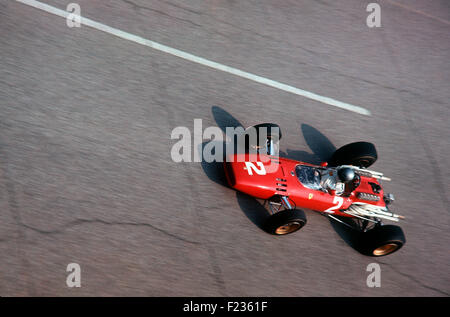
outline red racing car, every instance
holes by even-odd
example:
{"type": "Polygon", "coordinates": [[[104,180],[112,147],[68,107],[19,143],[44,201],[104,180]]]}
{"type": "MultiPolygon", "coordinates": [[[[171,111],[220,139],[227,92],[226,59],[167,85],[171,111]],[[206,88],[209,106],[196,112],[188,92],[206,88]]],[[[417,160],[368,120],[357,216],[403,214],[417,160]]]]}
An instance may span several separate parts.
{"type": "Polygon", "coordinates": [[[328,161],[317,165],[280,157],[274,153],[282,134],[277,124],[265,123],[246,129],[255,128],[257,132],[257,142],[252,144],[247,138],[245,150],[227,156],[224,163],[226,177],[230,187],[264,201],[270,213],[262,228],[274,235],[285,235],[301,229],[306,223],[306,215],[298,207],[316,211],[359,232],[358,248],[361,253],[372,256],[383,256],[399,250],[405,243],[404,233],[399,226],[382,224],[382,219],[396,221],[405,218],[390,211],[388,207],[394,199],[393,195],[384,193],[381,183],[382,180],[391,180],[380,173],[366,169],[377,160],[377,153],[374,144],[366,142],[357,142],[346,145],[337,150],[328,161]],[[267,133],[259,134],[261,128],[267,129],[267,133]]]}

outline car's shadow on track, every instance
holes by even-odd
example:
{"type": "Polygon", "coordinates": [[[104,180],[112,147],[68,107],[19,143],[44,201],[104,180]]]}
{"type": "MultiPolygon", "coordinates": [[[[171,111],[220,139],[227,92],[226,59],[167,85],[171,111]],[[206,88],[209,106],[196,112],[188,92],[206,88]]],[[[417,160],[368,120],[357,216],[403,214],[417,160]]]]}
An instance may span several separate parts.
{"type": "Polygon", "coordinates": [[[280,156],[304,162],[318,165],[322,162],[328,161],[332,154],[336,151],[336,147],[332,143],[326,136],[319,131],[313,127],[307,124],[301,124],[301,130],[304,138],[312,153],[306,151],[296,150],[287,149],[286,152],[280,151],[280,156]]]}
{"type": "MultiPolygon", "coordinates": [[[[269,214],[269,213],[262,203],[253,197],[240,192],[236,191],[236,197],[239,205],[244,214],[258,227],[263,230],[263,225],[269,214]]],[[[228,186],[222,162],[208,162],[202,159],[201,166],[206,176],[212,181],[227,188],[228,186]]],[[[216,122],[218,127],[222,130],[225,136],[227,126],[228,127],[235,128],[242,127],[244,128],[242,124],[234,117],[229,113],[220,107],[214,105],[211,109],[213,117],[216,122]]],[[[198,151],[203,151],[207,145],[208,146],[219,148],[222,147],[222,153],[226,153],[226,141],[213,141],[206,141],[201,144],[198,151]]]]}
{"type": "Polygon", "coordinates": [[[264,231],[263,226],[270,214],[267,209],[263,204],[253,197],[248,195],[241,192],[236,191],[236,197],[239,205],[241,209],[244,213],[249,219],[251,221],[259,228],[264,231]]]}
{"type": "MultiPolygon", "coordinates": [[[[360,245],[359,244],[361,240],[361,232],[352,229],[347,226],[332,219],[329,219],[331,225],[335,231],[340,237],[345,242],[351,247],[357,251],[361,253],[360,245]]],[[[349,225],[354,225],[353,220],[347,217],[336,217],[336,218],[349,225]]]]}
{"type": "MultiPolygon", "coordinates": [[[[208,162],[203,159],[201,163],[202,168],[208,178],[213,181],[223,186],[228,187],[225,174],[223,167],[223,162],[208,162]]],[[[236,128],[239,127],[243,127],[239,121],[226,111],[219,107],[213,105],[212,110],[212,114],[216,122],[218,127],[222,130],[225,136],[227,126],[228,127],[236,128]]],[[[226,141],[217,141],[213,140],[211,141],[206,141],[201,144],[198,150],[203,152],[206,146],[209,146],[217,148],[222,148],[222,153],[226,153],[226,141]]],[[[223,155],[223,161],[225,157],[223,155]]]]}
{"type": "Polygon", "coordinates": [[[211,107],[212,114],[219,128],[225,133],[226,133],[226,128],[229,127],[235,128],[239,127],[243,127],[243,125],[234,117],[229,113],[220,107],[216,106],[211,107]]]}
{"type": "MultiPolygon", "coordinates": [[[[209,179],[218,184],[223,186],[228,187],[228,186],[222,162],[208,162],[203,159],[201,162],[201,166],[205,174],[209,179]]],[[[199,145],[198,151],[203,151],[206,146],[215,146],[216,148],[220,147],[224,148],[222,153],[225,153],[225,143],[218,141],[206,141],[199,145]]]]}
{"type": "MultiPolygon", "coordinates": [[[[336,150],[336,148],[333,144],[325,135],[315,128],[307,124],[301,124],[301,130],[306,142],[312,153],[305,151],[288,149],[284,152],[280,150],[280,156],[313,164],[319,164],[322,162],[327,161],[336,150]]],[[[255,198],[246,194],[240,192],[236,192],[237,201],[244,214],[258,227],[263,230],[263,224],[270,214],[265,206],[255,198]]],[[[205,174],[209,179],[218,184],[227,187],[228,186],[222,162],[207,162],[202,159],[201,166],[205,174]]],[[[350,246],[358,251],[358,242],[360,239],[360,233],[336,221],[329,219],[331,226],[342,239],[350,246]]],[[[211,110],[218,127],[225,133],[227,127],[243,127],[239,121],[229,113],[220,107],[214,105],[211,110]]],[[[206,145],[212,146],[222,147],[222,153],[225,153],[226,145],[226,141],[213,141],[203,142],[199,147],[198,151],[203,151],[206,145]]],[[[352,220],[341,217],[340,220],[351,224],[352,220]]]]}

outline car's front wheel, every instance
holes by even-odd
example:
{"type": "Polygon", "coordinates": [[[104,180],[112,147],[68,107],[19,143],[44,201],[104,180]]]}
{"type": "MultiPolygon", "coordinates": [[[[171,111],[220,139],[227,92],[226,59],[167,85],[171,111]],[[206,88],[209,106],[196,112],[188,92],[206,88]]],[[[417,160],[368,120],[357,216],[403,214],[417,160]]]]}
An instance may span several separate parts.
{"type": "Polygon", "coordinates": [[[306,217],[303,211],[298,209],[288,209],[276,213],[268,217],[264,225],[264,228],[268,233],[276,235],[284,235],[292,233],[302,228],[307,222],[306,217]]]}

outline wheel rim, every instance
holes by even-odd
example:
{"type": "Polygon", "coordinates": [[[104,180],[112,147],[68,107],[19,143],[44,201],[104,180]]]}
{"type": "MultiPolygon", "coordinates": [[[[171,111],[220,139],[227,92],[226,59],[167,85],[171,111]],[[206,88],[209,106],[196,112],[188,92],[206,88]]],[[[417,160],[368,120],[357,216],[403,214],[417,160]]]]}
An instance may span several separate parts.
{"type": "Polygon", "coordinates": [[[377,248],[373,251],[373,255],[378,256],[386,255],[393,252],[398,249],[399,246],[397,244],[393,243],[390,243],[386,244],[377,248]]]}
{"type": "Polygon", "coordinates": [[[283,225],[277,228],[275,232],[276,234],[280,235],[287,234],[293,232],[297,230],[301,227],[301,223],[296,221],[295,221],[283,225]]]}

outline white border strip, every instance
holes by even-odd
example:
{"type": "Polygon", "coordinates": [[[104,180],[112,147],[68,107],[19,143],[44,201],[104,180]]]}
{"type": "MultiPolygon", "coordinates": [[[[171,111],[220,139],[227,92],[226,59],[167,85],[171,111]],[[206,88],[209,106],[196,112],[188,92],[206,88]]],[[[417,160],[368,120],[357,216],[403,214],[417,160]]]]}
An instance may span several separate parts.
{"type": "MultiPolygon", "coordinates": [[[[218,70],[244,78],[272,87],[317,101],[326,104],[343,109],[364,115],[371,115],[370,111],[364,108],[346,103],[291,86],[266,78],[250,73],[196,56],[158,43],[141,37],[103,24],[81,16],[81,24],[118,37],[127,40],[167,53],[174,56],[218,70]]],[[[34,0],[16,0],[16,1],[33,7],[58,16],[65,18],[71,13],[34,0]]]]}

